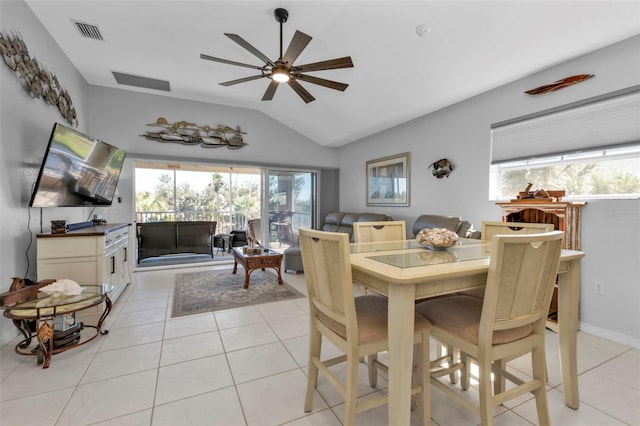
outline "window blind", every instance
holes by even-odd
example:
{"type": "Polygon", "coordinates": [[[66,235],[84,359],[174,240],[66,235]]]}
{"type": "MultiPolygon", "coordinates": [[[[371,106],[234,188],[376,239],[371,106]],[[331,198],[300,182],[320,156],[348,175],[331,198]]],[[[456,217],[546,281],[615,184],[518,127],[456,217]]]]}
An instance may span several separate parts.
{"type": "Polygon", "coordinates": [[[561,107],[491,125],[491,163],[495,164],[535,157],[589,150],[640,142],[640,85],[605,95],[585,100],[561,107]]]}

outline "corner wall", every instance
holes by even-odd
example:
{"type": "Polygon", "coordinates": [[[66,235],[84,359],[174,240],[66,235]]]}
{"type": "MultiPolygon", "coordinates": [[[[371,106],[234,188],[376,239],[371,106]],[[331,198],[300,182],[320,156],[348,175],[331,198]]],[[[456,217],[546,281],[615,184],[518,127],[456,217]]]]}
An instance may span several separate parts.
{"type": "MultiPolygon", "coordinates": [[[[50,230],[50,220],[55,219],[65,219],[69,223],[86,221],[90,209],[80,208],[61,208],[29,209],[28,204],[54,122],[69,125],[55,107],[48,105],[41,99],[34,99],[24,90],[14,73],[4,62],[0,63],[0,276],[0,291],[7,291],[13,276],[35,278],[36,265],[35,234],[41,231],[40,222],[50,230]]],[[[86,132],[88,115],[87,108],[87,85],[85,81],[23,1],[3,0],[0,4],[0,30],[5,35],[20,34],[26,45],[31,57],[36,57],[42,66],[57,76],[60,83],[69,92],[79,120],[78,130],[86,132]]],[[[5,319],[0,321],[0,345],[5,344],[17,334],[12,322],[5,319]]]]}
{"type": "MultiPolygon", "coordinates": [[[[342,211],[371,211],[390,215],[397,220],[405,220],[409,230],[420,214],[437,214],[461,216],[471,221],[477,230],[485,220],[501,220],[501,211],[489,198],[490,124],[628,87],[640,84],[640,35],[548,69],[340,148],[340,167],[341,172],[340,207],[342,211]],[[365,165],[367,161],[407,151],[411,152],[411,207],[367,208],[365,200],[365,165]],[[535,96],[525,95],[524,91],[568,76],[591,72],[595,77],[582,83],[551,93],[535,96]],[[435,179],[427,166],[440,158],[448,158],[456,166],[449,178],[435,179]]],[[[582,263],[581,329],[629,345],[640,347],[640,217],[640,200],[590,200],[582,212],[582,250],[587,254],[582,263]],[[594,295],[594,284],[596,280],[605,282],[605,295],[594,295]]]]}

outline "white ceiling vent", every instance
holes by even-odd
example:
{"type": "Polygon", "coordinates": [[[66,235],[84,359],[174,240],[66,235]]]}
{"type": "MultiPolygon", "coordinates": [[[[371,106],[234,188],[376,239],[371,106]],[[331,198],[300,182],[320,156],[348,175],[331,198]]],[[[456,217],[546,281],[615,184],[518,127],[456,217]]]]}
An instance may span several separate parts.
{"type": "Polygon", "coordinates": [[[95,25],[90,24],[72,20],[72,21],[82,36],[87,38],[105,41],[98,27],[95,25]]]}

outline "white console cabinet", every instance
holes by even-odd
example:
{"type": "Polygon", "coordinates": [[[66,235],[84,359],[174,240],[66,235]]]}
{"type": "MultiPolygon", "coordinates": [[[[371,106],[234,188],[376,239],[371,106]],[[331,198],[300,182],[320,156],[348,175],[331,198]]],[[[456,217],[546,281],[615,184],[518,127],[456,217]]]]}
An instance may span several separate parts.
{"type": "Polygon", "coordinates": [[[45,233],[37,235],[37,280],[67,278],[82,284],[96,284],[105,283],[113,285],[115,289],[108,295],[114,303],[122,292],[131,281],[130,260],[131,256],[130,243],[130,224],[107,224],[82,228],[59,234],[45,233]]]}

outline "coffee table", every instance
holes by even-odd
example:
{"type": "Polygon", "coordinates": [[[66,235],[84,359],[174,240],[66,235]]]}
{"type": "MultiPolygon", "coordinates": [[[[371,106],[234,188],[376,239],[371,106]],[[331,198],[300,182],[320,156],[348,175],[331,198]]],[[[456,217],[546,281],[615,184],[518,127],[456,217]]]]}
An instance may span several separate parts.
{"type": "Polygon", "coordinates": [[[284,284],[281,275],[281,264],[283,257],[281,253],[268,249],[264,249],[259,253],[244,253],[242,247],[233,247],[234,263],[233,274],[236,274],[238,265],[241,264],[245,270],[245,275],[244,288],[247,289],[249,285],[250,276],[253,271],[257,269],[274,268],[277,272],[279,285],[284,284]]]}

